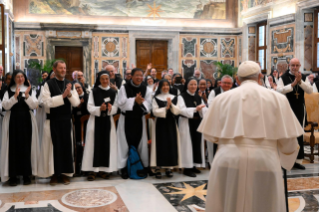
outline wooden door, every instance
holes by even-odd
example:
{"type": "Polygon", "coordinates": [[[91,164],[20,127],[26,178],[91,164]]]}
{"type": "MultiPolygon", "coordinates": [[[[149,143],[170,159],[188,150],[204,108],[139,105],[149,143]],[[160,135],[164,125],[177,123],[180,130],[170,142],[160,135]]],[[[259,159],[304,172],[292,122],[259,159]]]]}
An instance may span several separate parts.
{"type": "Polygon", "coordinates": [[[167,55],[168,41],[150,40],[137,40],[136,43],[136,66],[141,69],[146,70],[147,65],[152,62],[152,67],[156,69],[157,71],[157,78],[160,79],[161,77],[161,73],[163,70],[167,70],[167,65],[168,57],[167,55]]]}
{"type": "Polygon", "coordinates": [[[72,72],[76,70],[80,70],[83,72],[82,67],[83,69],[83,51],[82,47],[70,47],[60,46],[56,46],[55,49],[55,59],[64,59],[64,60],[66,63],[66,70],[67,68],[66,75],[66,79],[73,81],[72,74],[72,72]]]}

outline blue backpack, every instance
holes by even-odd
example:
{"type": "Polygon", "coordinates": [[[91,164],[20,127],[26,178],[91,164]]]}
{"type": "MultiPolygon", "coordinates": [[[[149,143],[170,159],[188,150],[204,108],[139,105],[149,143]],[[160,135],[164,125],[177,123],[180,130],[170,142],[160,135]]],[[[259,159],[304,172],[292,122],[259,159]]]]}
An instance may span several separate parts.
{"type": "Polygon", "coordinates": [[[127,169],[128,175],[130,179],[143,179],[147,177],[147,173],[145,170],[139,155],[135,147],[134,146],[130,146],[128,159],[127,160],[127,169]]]}

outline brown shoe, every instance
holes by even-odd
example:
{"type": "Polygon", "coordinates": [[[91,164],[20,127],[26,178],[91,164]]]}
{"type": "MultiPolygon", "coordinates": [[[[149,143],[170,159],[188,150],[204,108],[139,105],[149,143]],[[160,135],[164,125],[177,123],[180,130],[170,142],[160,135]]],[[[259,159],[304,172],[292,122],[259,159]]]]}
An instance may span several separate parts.
{"type": "Polygon", "coordinates": [[[69,177],[65,176],[66,175],[61,175],[62,181],[64,185],[69,185],[70,184],[70,180],[69,177]]]}
{"type": "Polygon", "coordinates": [[[57,184],[58,183],[58,179],[56,175],[54,175],[51,177],[50,184],[52,186],[53,186],[57,184]]]}

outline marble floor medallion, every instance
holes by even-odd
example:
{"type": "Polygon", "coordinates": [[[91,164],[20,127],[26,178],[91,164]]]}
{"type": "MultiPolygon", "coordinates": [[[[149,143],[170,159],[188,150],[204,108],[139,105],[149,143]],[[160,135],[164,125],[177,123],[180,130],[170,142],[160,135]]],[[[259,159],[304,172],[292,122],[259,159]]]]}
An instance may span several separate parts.
{"type": "Polygon", "coordinates": [[[199,181],[177,182],[171,183],[153,184],[171,204],[177,211],[182,212],[205,211],[205,206],[207,191],[207,180],[203,180],[199,181]]]}
{"type": "Polygon", "coordinates": [[[81,189],[83,190],[78,190],[65,194],[62,198],[62,202],[67,205],[74,207],[87,208],[99,207],[103,206],[108,205],[116,201],[117,197],[117,195],[111,191],[98,189],[81,189]]]}

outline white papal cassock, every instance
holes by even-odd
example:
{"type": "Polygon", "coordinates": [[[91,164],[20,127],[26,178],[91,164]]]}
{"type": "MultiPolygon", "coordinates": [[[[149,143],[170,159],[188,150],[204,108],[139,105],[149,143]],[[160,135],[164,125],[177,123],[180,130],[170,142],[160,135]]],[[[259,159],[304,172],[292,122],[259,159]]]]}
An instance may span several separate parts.
{"type": "Polygon", "coordinates": [[[275,92],[258,85],[255,81],[248,80],[243,82],[240,87],[222,94],[216,97],[203,120],[198,130],[203,133],[206,140],[213,142],[218,143],[218,150],[213,161],[210,172],[206,205],[206,212],[282,212],[286,211],[283,180],[281,167],[290,170],[295,162],[299,148],[297,137],[303,134],[303,130],[291,109],[287,99],[284,95],[275,92]]]}
{"type": "MultiPolygon", "coordinates": [[[[95,116],[100,117],[101,113],[100,107],[95,106],[94,98],[93,96],[93,92],[90,92],[88,102],[87,108],[90,114],[90,117],[87,124],[85,145],[83,158],[82,163],[82,171],[102,172],[106,172],[108,173],[112,172],[117,171],[117,139],[116,130],[114,122],[113,115],[117,113],[118,108],[117,103],[117,95],[112,106],[112,110],[107,113],[110,118],[111,126],[110,134],[109,167],[94,167],[93,164],[94,155],[95,131],[95,116]]],[[[104,129],[107,130],[109,129],[104,129]]]]}

